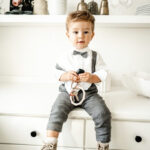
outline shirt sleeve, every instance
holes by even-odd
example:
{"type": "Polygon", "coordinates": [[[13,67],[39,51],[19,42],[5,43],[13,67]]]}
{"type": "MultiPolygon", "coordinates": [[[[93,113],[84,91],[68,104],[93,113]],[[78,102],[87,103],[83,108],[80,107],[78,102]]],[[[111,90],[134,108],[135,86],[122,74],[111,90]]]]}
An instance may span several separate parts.
{"type": "Polygon", "coordinates": [[[93,74],[97,75],[100,79],[102,82],[106,80],[107,74],[107,67],[99,53],[97,53],[97,57],[95,70],[96,70],[93,74]]]}
{"type": "Polygon", "coordinates": [[[63,71],[55,69],[55,76],[56,80],[62,82],[59,80],[61,76],[65,71],[63,71]]]}
{"type": "Polygon", "coordinates": [[[65,71],[66,73],[65,67],[63,65],[62,58],[61,57],[57,59],[55,66],[55,73],[54,73],[56,80],[61,82],[63,82],[59,80],[61,76],[65,71]]]}

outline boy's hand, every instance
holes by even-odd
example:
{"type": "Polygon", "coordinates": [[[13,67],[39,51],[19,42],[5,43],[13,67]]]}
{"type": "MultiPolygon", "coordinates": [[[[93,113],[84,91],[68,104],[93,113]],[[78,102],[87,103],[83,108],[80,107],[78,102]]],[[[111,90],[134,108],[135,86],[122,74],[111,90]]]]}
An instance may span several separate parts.
{"type": "Polygon", "coordinates": [[[61,75],[60,80],[61,81],[66,81],[79,82],[79,80],[80,82],[79,77],[75,71],[67,71],[69,72],[65,72],[65,73],[61,75]]]}
{"type": "Polygon", "coordinates": [[[80,82],[84,82],[95,83],[101,82],[100,78],[97,76],[97,75],[86,72],[85,73],[79,74],[79,76],[80,82]]]}
{"type": "Polygon", "coordinates": [[[87,72],[81,74],[79,74],[80,82],[90,82],[91,84],[92,80],[92,74],[87,72]]]}

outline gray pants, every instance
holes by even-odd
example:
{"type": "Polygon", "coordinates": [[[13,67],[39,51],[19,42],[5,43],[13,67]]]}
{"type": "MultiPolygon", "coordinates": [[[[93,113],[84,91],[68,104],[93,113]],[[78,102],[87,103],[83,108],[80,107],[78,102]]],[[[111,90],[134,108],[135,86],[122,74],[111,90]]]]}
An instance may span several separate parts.
{"type": "Polygon", "coordinates": [[[59,132],[61,132],[63,124],[67,119],[68,117],[69,112],[78,107],[83,108],[92,118],[95,124],[96,138],[96,140],[101,142],[104,143],[108,142],[110,141],[111,131],[111,114],[104,101],[101,96],[97,94],[97,89],[95,85],[93,83],[92,85],[86,92],[86,98],[84,102],[83,102],[81,106],[75,106],[71,104],[70,100],[69,95],[64,88],[65,87],[61,87],[60,90],[61,91],[56,100],[52,108],[49,120],[47,127],[47,130],[51,130],[59,132]]]}

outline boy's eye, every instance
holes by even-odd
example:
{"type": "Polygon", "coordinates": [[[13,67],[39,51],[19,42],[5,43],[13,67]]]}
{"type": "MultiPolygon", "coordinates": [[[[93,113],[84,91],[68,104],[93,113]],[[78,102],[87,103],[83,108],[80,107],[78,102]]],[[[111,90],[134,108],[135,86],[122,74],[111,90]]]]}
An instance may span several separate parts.
{"type": "Polygon", "coordinates": [[[88,31],[84,31],[84,34],[88,34],[89,32],[88,31]]]}
{"type": "Polygon", "coordinates": [[[75,31],[72,33],[77,34],[78,34],[78,31],[75,31]]]}

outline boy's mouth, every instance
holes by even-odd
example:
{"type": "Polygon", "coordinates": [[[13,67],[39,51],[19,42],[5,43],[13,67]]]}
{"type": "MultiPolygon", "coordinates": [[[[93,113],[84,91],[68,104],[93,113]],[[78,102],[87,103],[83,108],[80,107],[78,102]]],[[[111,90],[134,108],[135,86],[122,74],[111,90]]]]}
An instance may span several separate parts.
{"type": "Polygon", "coordinates": [[[85,41],[79,41],[76,43],[85,43],[85,41]]]}

